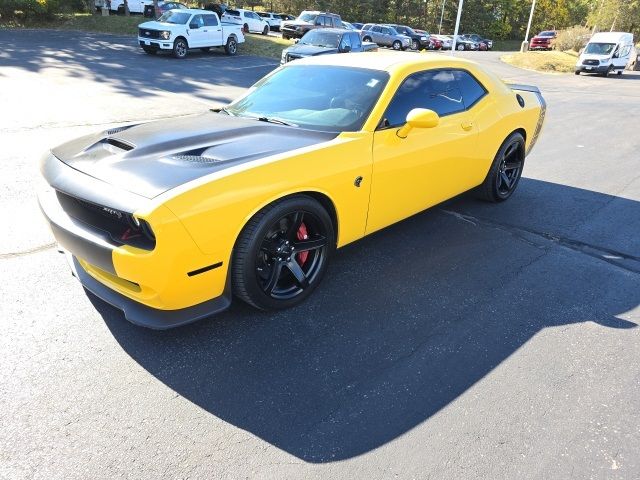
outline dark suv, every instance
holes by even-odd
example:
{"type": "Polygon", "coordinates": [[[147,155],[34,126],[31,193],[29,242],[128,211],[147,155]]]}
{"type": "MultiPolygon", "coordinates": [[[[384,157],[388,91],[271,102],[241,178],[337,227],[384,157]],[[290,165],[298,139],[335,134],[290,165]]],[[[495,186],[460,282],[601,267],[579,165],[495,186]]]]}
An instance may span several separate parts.
{"type": "Polygon", "coordinates": [[[428,49],[432,48],[430,44],[430,39],[428,35],[421,34],[417,32],[410,27],[402,25],[390,24],[387,26],[393,27],[397,32],[410,38],[411,38],[411,49],[414,50],[424,49],[428,49]]]}
{"type": "Polygon", "coordinates": [[[282,21],[281,26],[282,37],[285,39],[296,38],[300,38],[310,30],[318,28],[343,28],[342,21],[340,15],[325,12],[315,11],[303,11],[297,19],[293,21],[282,21]]]}

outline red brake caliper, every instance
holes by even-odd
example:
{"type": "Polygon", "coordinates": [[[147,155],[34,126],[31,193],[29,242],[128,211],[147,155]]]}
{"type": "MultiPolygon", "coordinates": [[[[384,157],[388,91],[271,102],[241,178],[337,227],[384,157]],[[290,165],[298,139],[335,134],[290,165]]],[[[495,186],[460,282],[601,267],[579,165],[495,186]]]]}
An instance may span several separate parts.
{"type": "MultiPolygon", "coordinates": [[[[302,222],[297,232],[297,240],[301,241],[309,239],[306,225],[302,222]]],[[[307,259],[310,251],[304,251],[297,254],[297,259],[300,266],[303,266],[307,259]]]]}

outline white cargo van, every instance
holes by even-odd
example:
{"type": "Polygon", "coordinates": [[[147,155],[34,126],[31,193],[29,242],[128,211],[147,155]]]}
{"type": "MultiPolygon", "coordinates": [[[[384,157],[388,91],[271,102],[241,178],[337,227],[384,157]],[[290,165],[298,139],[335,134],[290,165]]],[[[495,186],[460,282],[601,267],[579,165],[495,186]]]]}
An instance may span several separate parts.
{"type": "Polygon", "coordinates": [[[575,67],[575,74],[578,75],[582,72],[587,73],[597,73],[601,75],[606,76],[614,71],[620,76],[631,59],[631,56],[634,50],[633,37],[632,33],[616,32],[601,32],[593,35],[579,57],[575,67]]]}

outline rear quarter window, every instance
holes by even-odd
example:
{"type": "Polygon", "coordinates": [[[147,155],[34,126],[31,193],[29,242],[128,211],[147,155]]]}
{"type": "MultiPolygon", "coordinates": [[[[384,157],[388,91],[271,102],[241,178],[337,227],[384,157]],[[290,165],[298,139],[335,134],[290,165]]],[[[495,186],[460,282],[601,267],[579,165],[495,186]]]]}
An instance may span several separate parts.
{"type": "Polygon", "coordinates": [[[485,96],[487,92],[480,82],[468,72],[463,70],[454,70],[453,75],[458,83],[459,89],[462,93],[464,104],[466,109],[470,109],[481,99],[485,96]]]}

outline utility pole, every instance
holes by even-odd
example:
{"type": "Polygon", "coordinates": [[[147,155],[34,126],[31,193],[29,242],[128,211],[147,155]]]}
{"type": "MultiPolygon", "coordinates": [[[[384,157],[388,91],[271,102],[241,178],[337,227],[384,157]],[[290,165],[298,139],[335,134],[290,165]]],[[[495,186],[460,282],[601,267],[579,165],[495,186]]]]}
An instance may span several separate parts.
{"type": "Polygon", "coordinates": [[[441,32],[441,29],[443,21],[444,9],[446,1],[447,0],[443,0],[442,5],[440,21],[439,25],[439,29],[438,33],[440,36],[441,32]]]}
{"type": "Polygon", "coordinates": [[[528,40],[533,16],[536,2],[536,0],[533,0],[528,23],[524,41],[523,42],[521,46],[521,52],[524,51],[528,50],[528,40]]]}
{"type": "Polygon", "coordinates": [[[464,0],[459,0],[458,10],[457,15],[453,40],[452,45],[452,53],[453,55],[456,49],[456,42],[458,34],[461,15],[464,0]]]}

